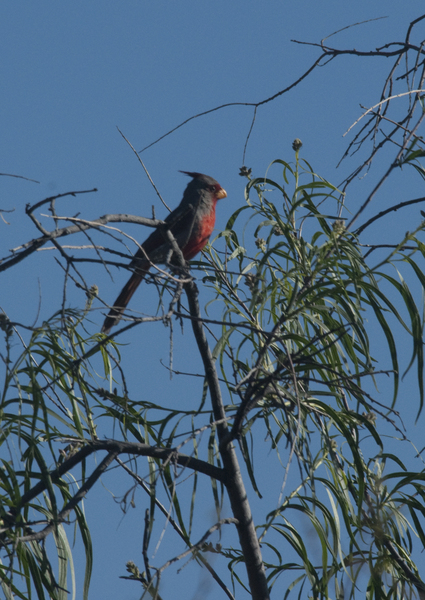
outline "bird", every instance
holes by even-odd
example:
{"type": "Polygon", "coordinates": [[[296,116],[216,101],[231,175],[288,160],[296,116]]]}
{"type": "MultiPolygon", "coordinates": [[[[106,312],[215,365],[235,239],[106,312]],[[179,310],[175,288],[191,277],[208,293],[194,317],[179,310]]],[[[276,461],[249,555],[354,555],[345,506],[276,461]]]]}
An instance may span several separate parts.
{"type": "MultiPolygon", "coordinates": [[[[205,247],[212,233],[215,223],[217,201],[227,197],[227,193],[215,179],[207,175],[195,172],[180,171],[192,178],[185,190],[181,202],[166,218],[164,222],[173,235],[186,261],[193,258],[205,247]]],[[[167,263],[171,252],[170,245],[163,236],[161,231],[158,227],[148,236],[134,256],[129,266],[135,270],[121,291],[105,319],[101,331],[108,335],[111,329],[118,323],[137,288],[153,264],[167,263]]]]}

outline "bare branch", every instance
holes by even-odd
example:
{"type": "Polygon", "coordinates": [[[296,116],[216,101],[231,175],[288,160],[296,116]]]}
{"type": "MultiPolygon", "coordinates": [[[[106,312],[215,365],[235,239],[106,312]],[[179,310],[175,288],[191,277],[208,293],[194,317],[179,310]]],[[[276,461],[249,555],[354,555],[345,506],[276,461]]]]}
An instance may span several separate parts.
{"type": "Polygon", "coordinates": [[[181,560],[197,550],[201,550],[206,541],[211,534],[219,529],[226,524],[234,524],[238,525],[237,519],[233,518],[226,518],[221,520],[209,528],[199,541],[192,546],[188,549],[179,555],[168,561],[158,570],[158,574],[167,568],[173,563],[181,560]]]}
{"type": "Polygon", "coordinates": [[[413,90],[388,97],[366,110],[367,111],[353,123],[343,135],[343,137],[348,134],[351,129],[363,118],[368,114],[378,107],[379,107],[387,102],[391,101],[393,99],[403,97],[407,95],[417,94],[425,91],[421,89],[419,90],[413,90]]]}
{"type": "Polygon", "coordinates": [[[411,22],[405,42],[393,43],[397,48],[390,51],[384,51],[385,46],[376,50],[364,51],[360,51],[356,49],[352,49],[342,50],[325,46],[323,42],[330,37],[345,29],[371,21],[383,18],[373,19],[347,26],[327,36],[319,43],[302,42],[294,39],[290,40],[294,43],[319,47],[323,52],[306,71],[296,80],[288,86],[282,89],[271,96],[257,102],[238,102],[226,103],[193,115],[176,126],[143,148],[139,153],[143,152],[188,123],[193,120],[225,108],[236,106],[246,106],[254,108],[254,113],[245,144],[243,155],[243,165],[244,163],[248,141],[252,131],[256,116],[257,109],[261,106],[270,102],[288,92],[304,80],[316,67],[326,63],[340,55],[351,55],[367,57],[377,56],[387,58],[393,56],[400,57],[411,49],[421,55],[425,55],[424,47],[410,43],[410,34],[414,25],[423,19],[423,16],[411,22]]]}
{"type": "Polygon", "coordinates": [[[24,177],[26,176],[12,174],[0,173],[0,176],[10,177],[14,178],[18,178],[23,179],[27,181],[32,182],[39,184],[40,184],[40,181],[34,180],[30,178],[24,177]]]}
{"type": "MultiPolygon", "coordinates": [[[[226,594],[230,600],[235,600],[230,591],[206,559],[199,553],[196,557],[209,572],[226,594]]],[[[187,543],[187,537],[173,518],[156,496],[154,501],[159,510],[163,513],[167,520],[184,542],[187,543]]],[[[128,474],[130,474],[148,495],[151,496],[151,490],[141,477],[135,473],[124,463],[118,458],[116,460],[128,474]]],[[[192,549],[195,546],[191,546],[192,549]]]]}
{"type": "Polygon", "coordinates": [[[166,204],[151,177],[144,163],[141,159],[139,155],[133,146],[129,141],[124,135],[118,127],[117,128],[120,134],[124,139],[130,147],[136,156],[138,160],[142,166],[151,184],[158,196],[163,205],[167,208],[169,212],[171,212],[171,208],[166,204]]]}
{"type": "Polygon", "coordinates": [[[55,520],[42,530],[42,531],[18,538],[18,542],[22,543],[30,541],[38,541],[43,540],[52,532],[56,529],[58,524],[64,522],[72,510],[82,501],[89,491],[113,461],[118,453],[115,452],[110,452],[103,460],[91,475],[79,489],[72,499],[66,504],[62,511],[60,511],[55,520]]]}
{"type": "Polygon", "coordinates": [[[400,209],[410,205],[413,205],[418,203],[425,202],[425,197],[415,199],[399,203],[385,210],[379,212],[378,214],[371,218],[365,223],[358,228],[355,232],[356,235],[360,235],[367,227],[377,220],[390,213],[395,212],[400,209]]]}
{"type": "MultiPolygon", "coordinates": [[[[119,222],[124,222],[144,225],[150,227],[158,227],[162,221],[131,215],[123,214],[112,214],[105,215],[93,221],[87,221],[85,225],[81,219],[78,225],[73,225],[52,231],[47,234],[23,244],[11,250],[12,254],[0,260],[0,272],[9,268],[20,262],[47,243],[59,238],[75,234],[90,228],[97,228],[104,226],[108,223],[119,222]]],[[[67,220],[73,220],[70,218],[63,218],[67,220]]]]}

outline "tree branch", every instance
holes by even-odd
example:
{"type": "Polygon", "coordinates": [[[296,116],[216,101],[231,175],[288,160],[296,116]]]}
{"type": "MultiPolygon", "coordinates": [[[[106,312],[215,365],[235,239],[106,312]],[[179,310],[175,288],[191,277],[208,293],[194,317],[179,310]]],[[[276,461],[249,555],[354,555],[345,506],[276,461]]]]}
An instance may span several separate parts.
{"type": "Polygon", "coordinates": [[[357,229],[355,233],[358,237],[365,229],[375,221],[392,212],[396,212],[398,210],[407,206],[423,202],[425,202],[425,197],[419,198],[403,202],[402,202],[387,209],[379,212],[378,214],[371,218],[357,229]]]}
{"type": "Polygon", "coordinates": [[[98,228],[103,225],[114,222],[139,224],[154,228],[163,224],[164,221],[125,214],[110,214],[100,217],[93,221],[88,221],[78,220],[78,224],[69,226],[49,232],[49,234],[29,241],[11,250],[12,254],[0,260],[0,272],[1,272],[17,264],[47,243],[62,237],[75,234],[91,228],[98,228]]]}
{"type": "MultiPolygon", "coordinates": [[[[225,476],[223,470],[202,460],[183,454],[177,452],[173,449],[156,447],[145,444],[108,439],[106,440],[92,440],[88,441],[84,440],[85,446],[64,462],[60,466],[49,473],[49,477],[51,481],[56,482],[64,475],[90,455],[99,450],[105,450],[117,457],[121,454],[127,454],[139,456],[147,456],[162,460],[173,460],[182,467],[187,467],[202,473],[219,481],[224,482],[225,476]]],[[[18,514],[21,509],[49,487],[46,480],[41,480],[32,488],[22,495],[21,499],[14,512],[18,514]]],[[[82,442],[78,438],[71,441],[82,442]]]]}
{"type": "Polygon", "coordinates": [[[51,523],[41,531],[36,533],[21,537],[14,541],[14,543],[18,542],[22,543],[32,541],[39,541],[44,539],[56,528],[58,524],[64,521],[70,513],[83,499],[91,488],[106,470],[116,457],[118,453],[116,452],[110,452],[103,460],[81,487],[72,499],[67,503],[63,509],[51,523]]]}
{"type": "MultiPolygon", "coordinates": [[[[233,515],[237,521],[236,525],[247,572],[253,600],[269,600],[269,594],[263,561],[247,495],[243,481],[234,446],[230,443],[225,445],[220,444],[220,452],[223,462],[223,469],[225,473],[225,482],[231,505],[233,515]]],[[[220,386],[214,362],[200,317],[200,309],[198,301],[198,291],[194,282],[189,282],[184,285],[188,298],[190,314],[195,318],[191,321],[194,334],[203,363],[210,392],[214,416],[216,421],[221,421],[216,430],[220,441],[227,437],[228,430],[220,386]]]]}
{"type": "MultiPolygon", "coordinates": [[[[197,558],[208,571],[217,583],[223,590],[230,600],[235,600],[230,591],[202,554],[198,554],[197,558]]],[[[187,535],[184,534],[182,530],[161,502],[155,497],[154,501],[156,505],[176,532],[187,545],[188,542],[187,535]]],[[[139,475],[135,473],[124,463],[118,458],[116,460],[120,465],[142,488],[150,497],[151,491],[149,487],[139,475]]]]}

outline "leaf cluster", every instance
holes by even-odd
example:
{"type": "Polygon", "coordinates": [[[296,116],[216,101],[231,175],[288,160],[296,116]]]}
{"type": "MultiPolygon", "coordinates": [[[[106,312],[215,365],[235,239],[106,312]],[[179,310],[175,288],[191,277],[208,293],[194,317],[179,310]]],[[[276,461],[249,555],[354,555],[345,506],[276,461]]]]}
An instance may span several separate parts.
{"type": "Polygon", "coordinates": [[[391,440],[408,441],[395,408],[400,392],[401,369],[415,369],[418,392],[418,416],[423,406],[423,315],[412,288],[420,295],[425,284],[422,269],[425,248],[418,235],[424,230],[424,223],[377,258],[366,251],[357,235],[346,229],[346,199],[336,187],[315,173],[307,162],[299,159],[297,150],[295,165],[277,159],[270,167],[280,167],[281,179],[250,178],[246,191],[246,205],[234,213],[223,233],[229,250],[224,254],[211,250],[210,259],[216,273],[204,279],[214,289],[223,317],[222,330],[214,351],[233,403],[232,439],[239,441],[251,484],[260,496],[267,483],[258,464],[264,437],[275,460],[268,458],[270,473],[276,474],[276,464],[283,466],[283,482],[278,506],[257,529],[263,544],[274,531],[269,547],[275,559],[269,563],[270,581],[291,570],[298,573],[287,589],[309,583],[314,597],[331,595],[329,584],[338,598],[349,582],[349,597],[354,597],[356,585],[366,585],[370,597],[400,597],[410,587],[420,589],[417,571],[410,557],[413,547],[411,531],[424,543],[422,473],[412,473],[384,442],[389,430],[391,440]],[[298,528],[304,527],[320,541],[321,560],[317,563],[298,528]],[[288,543],[294,552],[289,564],[282,549],[288,543]],[[404,278],[409,267],[416,282],[408,286],[404,278]],[[379,387],[384,385],[386,400],[380,400],[379,387]],[[242,236],[237,223],[244,217],[245,223],[242,236]]]}
{"type": "MultiPolygon", "coordinates": [[[[0,541],[2,549],[1,579],[5,597],[65,598],[76,586],[72,549],[66,532],[74,525],[74,539],[85,548],[86,570],[82,597],[87,597],[94,553],[82,501],[104,474],[119,467],[131,481],[117,500],[125,513],[135,505],[136,492],[141,489],[148,497],[143,546],[144,569],[135,565],[129,571],[149,595],[156,593],[164,569],[189,554],[207,569],[229,598],[234,596],[208,561],[212,552],[227,563],[234,589],[244,582],[245,555],[237,545],[206,541],[210,533],[227,525],[241,527],[238,519],[221,518],[231,473],[223,458],[233,444],[239,448],[247,478],[259,501],[254,515],[269,590],[302,596],[307,588],[313,597],[355,597],[358,588],[370,598],[401,598],[424,589],[412,554],[425,544],[423,466],[413,470],[394,449],[394,443],[410,446],[397,410],[402,370],[414,372],[418,391],[418,416],[423,406],[423,313],[416,298],[424,286],[423,263],[425,248],[419,237],[424,225],[378,255],[362,245],[359,235],[346,229],[346,197],[301,158],[297,147],[293,164],[276,159],[269,170],[278,175],[248,179],[244,205],[233,214],[220,237],[226,241],[223,252],[211,246],[200,264],[213,297],[207,307],[213,358],[220,374],[227,432],[218,437],[221,425],[206,399],[211,380],[206,377],[198,408],[188,411],[155,405],[128,388],[118,342],[87,331],[94,292],[82,313],[63,310],[35,331],[17,358],[14,344],[19,332],[5,315],[1,322],[4,338],[0,444],[4,450],[0,475],[0,541]],[[156,570],[148,562],[148,545],[161,512],[188,550],[156,570]],[[199,498],[205,498],[204,476],[210,479],[210,496],[218,522],[195,542],[199,498]],[[54,550],[45,542],[52,537],[54,550]]],[[[200,317],[178,306],[178,317],[200,324],[200,317]]],[[[167,314],[167,324],[177,307],[173,306],[167,314]]]]}

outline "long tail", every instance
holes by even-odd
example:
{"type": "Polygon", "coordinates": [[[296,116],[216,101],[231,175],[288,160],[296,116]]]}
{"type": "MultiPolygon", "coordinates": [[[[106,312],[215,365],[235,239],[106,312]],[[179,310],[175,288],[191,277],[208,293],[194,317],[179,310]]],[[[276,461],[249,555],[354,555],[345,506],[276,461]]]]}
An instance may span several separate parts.
{"type": "Polygon", "coordinates": [[[101,330],[102,333],[109,334],[111,328],[117,325],[134,293],[149,269],[149,262],[140,266],[146,273],[135,272],[128,281],[119,294],[105,320],[101,330]]]}

